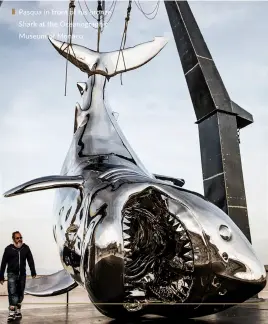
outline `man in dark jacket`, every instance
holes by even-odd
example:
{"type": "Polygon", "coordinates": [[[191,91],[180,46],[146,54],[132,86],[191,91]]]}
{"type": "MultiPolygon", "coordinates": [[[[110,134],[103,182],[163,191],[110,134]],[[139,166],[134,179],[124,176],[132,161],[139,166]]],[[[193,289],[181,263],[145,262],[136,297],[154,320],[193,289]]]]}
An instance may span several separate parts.
{"type": "Polygon", "coordinates": [[[12,234],[13,243],[6,247],[4,253],[2,260],[0,271],[0,283],[3,284],[4,282],[4,274],[7,265],[8,290],[9,302],[9,312],[8,321],[12,321],[18,318],[22,318],[21,311],[21,304],[23,300],[26,280],[26,260],[27,260],[31,272],[31,276],[34,278],[36,277],[36,273],[35,266],[32,254],[29,246],[23,243],[23,239],[19,231],[17,231],[12,234]]]}

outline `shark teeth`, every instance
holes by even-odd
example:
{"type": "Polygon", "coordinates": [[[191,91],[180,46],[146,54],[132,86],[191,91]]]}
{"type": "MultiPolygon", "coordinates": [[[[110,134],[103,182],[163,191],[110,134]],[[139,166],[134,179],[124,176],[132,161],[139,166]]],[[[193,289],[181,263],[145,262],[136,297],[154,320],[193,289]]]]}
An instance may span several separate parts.
{"type": "Polygon", "coordinates": [[[194,269],[194,264],[192,260],[190,261],[185,262],[185,265],[186,271],[192,272],[194,269]]]}
{"type": "Polygon", "coordinates": [[[169,214],[168,223],[171,223],[169,224],[173,225],[174,219],[174,217],[170,215],[169,214]]]}
{"type": "Polygon", "coordinates": [[[189,242],[185,244],[184,247],[186,249],[192,250],[192,247],[190,242],[189,242]]]}
{"type": "Polygon", "coordinates": [[[183,246],[183,251],[184,251],[181,257],[183,259],[184,267],[185,271],[189,272],[193,272],[194,268],[194,255],[191,242],[190,243],[190,239],[188,236],[187,232],[181,223],[175,216],[169,215],[167,219],[167,220],[169,224],[173,225],[173,227],[179,235],[179,241],[182,241],[184,245],[183,246]]]}
{"type": "Polygon", "coordinates": [[[177,219],[175,219],[173,225],[173,227],[177,230],[178,227],[181,226],[181,225],[177,219]]]}
{"type": "Polygon", "coordinates": [[[131,244],[131,242],[127,240],[125,240],[124,243],[124,247],[126,248],[130,248],[131,244]]]}
{"type": "Polygon", "coordinates": [[[131,231],[130,227],[131,219],[128,215],[123,218],[122,226],[123,232],[123,241],[125,256],[124,260],[125,264],[129,264],[130,263],[134,261],[130,258],[132,250],[131,247],[131,231]]]}
{"type": "Polygon", "coordinates": [[[185,241],[189,240],[188,239],[186,232],[183,232],[181,236],[180,235],[180,240],[185,241]]]}
{"type": "MultiPolygon", "coordinates": [[[[194,253],[192,244],[188,233],[184,226],[178,218],[168,213],[163,215],[166,220],[168,228],[173,232],[174,240],[177,241],[177,249],[176,247],[177,254],[174,250],[174,258],[170,261],[172,267],[178,271],[178,280],[176,279],[165,288],[173,295],[179,303],[185,302],[189,296],[193,283],[192,274],[194,270],[194,253]]],[[[126,283],[130,280],[131,276],[129,278],[130,273],[135,273],[136,269],[140,268],[144,269],[146,263],[150,264],[148,257],[144,262],[144,264],[139,261],[137,261],[135,256],[137,252],[134,247],[132,241],[134,233],[131,231],[132,216],[129,212],[124,215],[122,225],[124,253],[124,262],[126,269],[126,273],[125,277],[126,283]]],[[[136,283],[138,286],[138,290],[146,291],[144,290],[147,286],[154,287],[155,283],[154,282],[157,277],[153,263],[147,266],[147,270],[140,274],[142,278],[138,277],[136,283]]],[[[144,293],[137,292],[137,287],[126,286],[127,291],[129,292],[131,298],[138,297],[144,297],[144,293]]],[[[162,299],[161,293],[158,297],[162,299]]],[[[145,234],[142,232],[141,237],[145,234]]]]}
{"type": "Polygon", "coordinates": [[[190,249],[190,251],[184,254],[184,257],[190,260],[193,260],[193,253],[190,249]]]}
{"type": "Polygon", "coordinates": [[[123,236],[124,240],[128,240],[131,236],[128,234],[124,232],[123,231],[123,236]]]}
{"type": "Polygon", "coordinates": [[[185,231],[181,224],[179,224],[176,229],[177,232],[180,233],[185,231]]]}
{"type": "Polygon", "coordinates": [[[124,224],[130,224],[131,223],[130,218],[129,219],[126,215],[124,218],[124,224]]]}
{"type": "Polygon", "coordinates": [[[183,283],[183,287],[186,287],[184,288],[189,289],[190,287],[189,283],[187,283],[186,279],[183,283]]]}
{"type": "Polygon", "coordinates": [[[174,217],[170,215],[168,219],[168,221],[171,225],[172,222],[173,227],[180,236],[179,239],[180,240],[188,242],[185,245],[186,248],[192,249],[189,240],[188,236],[185,229],[184,228],[180,222],[174,217]]]}
{"type": "MultiPolygon", "coordinates": [[[[168,223],[173,225],[173,227],[176,231],[178,234],[178,238],[180,242],[183,242],[183,247],[182,254],[177,256],[179,257],[181,256],[182,263],[184,271],[189,273],[194,271],[194,254],[192,245],[190,239],[186,230],[178,219],[172,216],[168,216],[168,223]],[[173,220],[170,219],[173,218],[173,220]]],[[[192,279],[187,280],[185,276],[180,282],[173,282],[171,286],[171,288],[178,297],[182,299],[182,301],[186,300],[188,297],[189,292],[191,288],[192,283],[192,279]]]]}
{"type": "Polygon", "coordinates": [[[130,229],[130,227],[124,223],[123,224],[123,230],[124,232],[128,232],[130,229]]]}

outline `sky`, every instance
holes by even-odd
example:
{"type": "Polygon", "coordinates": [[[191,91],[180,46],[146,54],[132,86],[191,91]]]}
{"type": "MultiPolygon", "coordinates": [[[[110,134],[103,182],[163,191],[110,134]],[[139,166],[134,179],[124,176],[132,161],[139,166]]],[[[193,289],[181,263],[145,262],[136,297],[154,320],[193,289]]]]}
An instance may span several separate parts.
{"type": "MultiPolygon", "coordinates": [[[[68,65],[67,96],[64,95],[65,75],[65,60],[56,52],[47,39],[23,39],[23,33],[35,35],[67,34],[67,18],[63,11],[68,9],[67,1],[16,2],[4,1],[0,9],[0,157],[0,194],[18,185],[38,177],[58,174],[72,139],[75,103],[81,98],[75,83],[86,80],[86,75],[70,64],[68,65]],[[50,13],[32,16],[23,15],[27,11],[36,12],[46,10],[50,13]],[[26,22],[39,26],[22,27],[26,22]],[[17,12],[12,16],[12,7],[17,12]]],[[[151,172],[186,179],[186,188],[203,194],[202,174],[198,130],[196,119],[164,4],[161,2],[157,16],[151,20],[147,19],[133,2],[126,44],[126,48],[151,40],[156,36],[169,36],[169,43],[154,59],[144,66],[123,75],[121,86],[120,75],[111,79],[107,88],[110,106],[118,115],[118,122],[129,142],[147,169],[151,172]]],[[[240,146],[253,247],[263,263],[268,265],[267,237],[268,219],[268,155],[267,150],[268,128],[267,124],[268,114],[267,104],[268,100],[267,82],[268,78],[268,45],[267,41],[268,23],[267,18],[268,2],[200,1],[189,3],[231,98],[254,116],[254,123],[241,131],[241,142],[240,146]]],[[[32,249],[38,274],[47,274],[62,269],[52,231],[54,190],[50,190],[8,198],[0,197],[0,258],[6,245],[11,244],[11,232],[20,229],[25,241],[32,249]]],[[[100,51],[119,50],[128,2],[119,1],[112,17],[101,36],[100,51]]],[[[97,34],[94,28],[76,27],[74,31],[75,38],[73,42],[96,50],[97,34]]],[[[95,28],[95,20],[88,14],[84,16],[78,12],[75,16],[75,22],[86,22],[85,17],[95,28]]],[[[156,1],[141,2],[144,11],[149,12],[154,9],[156,1]]],[[[96,11],[96,2],[88,1],[89,10],[96,11]]],[[[81,0],[82,8],[87,9],[81,0]]]]}

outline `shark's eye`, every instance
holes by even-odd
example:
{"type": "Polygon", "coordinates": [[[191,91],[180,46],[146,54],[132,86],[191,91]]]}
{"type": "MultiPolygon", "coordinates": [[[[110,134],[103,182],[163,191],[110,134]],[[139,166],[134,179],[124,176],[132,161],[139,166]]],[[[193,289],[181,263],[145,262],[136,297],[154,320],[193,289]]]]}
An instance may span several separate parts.
{"type": "Polygon", "coordinates": [[[232,237],[232,235],[231,231],[228,226],[224,225],[222,225],[219,227],[219,231],[221,238],[222,236],[222,239],[226,241],[230,241],[232,237]]]}

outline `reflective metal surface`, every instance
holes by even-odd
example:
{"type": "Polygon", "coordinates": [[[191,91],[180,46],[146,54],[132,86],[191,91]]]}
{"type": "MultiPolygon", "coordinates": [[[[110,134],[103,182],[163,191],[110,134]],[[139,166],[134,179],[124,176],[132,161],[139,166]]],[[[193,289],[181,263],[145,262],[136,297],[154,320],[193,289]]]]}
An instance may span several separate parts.
{"type": "Polygon", "coordinates": [[[26,283],[25,292],[26,293],[31,295],[40,297],[53,296],[59,295],[67,292],[77,287],[78,285],[70,276],[66,270],[63,270],[51,275],[38,278],[34,279],[27,279],[26,283]]]}
{"type": "MultiPolygon", "coordinates": [[[[264,267],[257,258],[250,244],[242,233],[226,214],[199,194],[183,189],[184,180],[150,174],[141,163],[121,132],[117,123],[107,104],[105,92],[108,77],[117,74],[114,70],[116,53],[96,53],[76,44],[67,59],[89,74],[88,82],[77,84],[82,98],[82,105],[76,104],[76,117],[73,140],[61,171],[61,176],[57,178],[38,179],[9,191],[8,196],[30,191],[56,187],[54,236],[59,248],[59,253],[63,266],[73,279],[87,290],[90,299],[102,313],[111,317],[120,317],[147,314],[157,314],[167,316],[194,317],[215,313],[247,299],[262,290],[266,282],[266,273],[264,267]]],[[[124,51],[126,68],[119,64],[121,71],[133,69],[147,62],[157,54],[167,42],[163,39],[158,37],[155,41],[142,44],[124,51]]],[[[66,44],[49,39],[59,53],[66,57],[67,49],[66,44]]]]}

